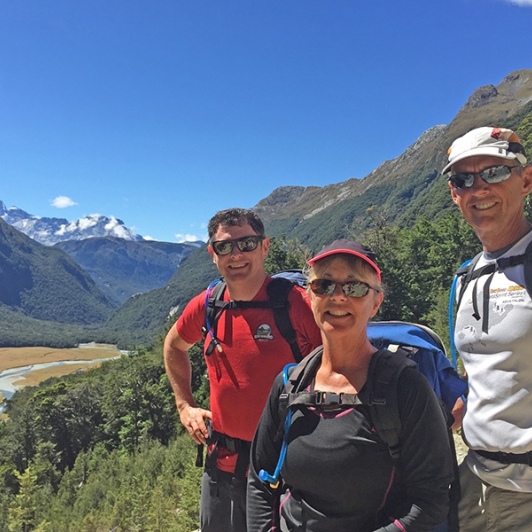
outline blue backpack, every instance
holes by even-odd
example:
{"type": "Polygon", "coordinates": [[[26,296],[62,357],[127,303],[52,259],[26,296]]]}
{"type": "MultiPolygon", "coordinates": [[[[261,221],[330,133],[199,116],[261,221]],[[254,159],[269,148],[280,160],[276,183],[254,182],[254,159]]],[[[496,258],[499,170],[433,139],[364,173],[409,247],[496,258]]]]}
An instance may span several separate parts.
{"type": "Polygon", "coordinates": [[[436,394],[443,403],[446,413],[450,414],[457,399],[467,392],[467,383],[457,372],[455,368],[446,355],[446,351],[442,341],[436,333],[427,326],[399,321],[384,321],[368,323],[368,337],[377,348],[385,348],[391,351],[396,351],[400,348],[408,353],[408,358],[417,364],[417,368],[428,380],[436,394]]]}
{"type": "MultiPolygon", "coordinates": [[[[398,408],[382,408],[387,404],[397,404],[397,379],[403,368],[415,366],[428,380],[439,399],[447,419],[449,440],[453,455],[455,475],[449,491],[450,509],[447,523],[437,528],[435,532],[458,531],[458,522],[457,509],[459,497],[458,467],[451,428],[453,420],[451,412],[456,400],[467,392],[467,384],[458,374],[446,356],[444,344],[434,331],[423,325],[397,321],[385,321],[368,323],[368,338],[380,350],[386,349],[393,352],[379,351],[375,374],[379,376],[372,383],[372,404],[368,405],[373,424],[378,435],[387,444],[390,455],[395,462],[399,459],[401,451],[400,439],[401,425],[398,408]]],[[[288,437],[293,409],[301,405],[308,405],[317,399],[304,389],[308,381],[315,373],[321,357],[321,348],[318,348],[299,363],[286,366],[283,375],[285,385],[280,397],[279,412],[282,424],[278,433],[284,437],[278,462],[272,475],[263,470],[259,472],[259,478],[274,488],[278,486],[288,444],[288,437]]],[[[326,399],[331,404],[343,404],[357,398],[344,394],[328,393],[326,399]]],[[[320,396],[320,405],[325,400],[320,396]]]]}

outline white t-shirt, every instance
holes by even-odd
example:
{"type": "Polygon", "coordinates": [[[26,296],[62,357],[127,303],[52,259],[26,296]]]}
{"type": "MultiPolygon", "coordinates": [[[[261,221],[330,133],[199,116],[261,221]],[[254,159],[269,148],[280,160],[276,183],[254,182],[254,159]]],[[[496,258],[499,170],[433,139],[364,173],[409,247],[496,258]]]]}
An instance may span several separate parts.
{"type": "MultiPolygon", "coordinates": [[[[483,275],[469,283],[463,296],[457,315],[455,330],[455,343],[468,375],[469,389],[466,412],[463,422],[463,432],[470,449],[505,452],[519,454],[532,451],[532,301],[525,287],[523,264],[494,273],[489,289],[489,310],[487,333],[482,330],[484,307],[484,286],[490,275],[483,275]],[[473,290],[476,290],[479,320],[473,316],[473,290]]],[[[515,491],[532,492],[532,466],[521,464],[504,464],[484,458],[470,451],[466,459],[469,466],[482,480],[494,486],[515,491]]],[[[475,266],[475,270],[500,258],[524,253],[528,244],[532,241],[532,232],[529,233],[503,253],[491,255],[484,252],[475,266]]]]}

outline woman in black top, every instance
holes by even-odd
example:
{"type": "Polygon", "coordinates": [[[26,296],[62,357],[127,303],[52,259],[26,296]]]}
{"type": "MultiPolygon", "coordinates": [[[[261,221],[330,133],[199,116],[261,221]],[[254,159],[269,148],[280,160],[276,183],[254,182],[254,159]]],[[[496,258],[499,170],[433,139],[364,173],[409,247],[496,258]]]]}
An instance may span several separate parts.
{"type": "Polygon", "coordinates": [[[446,424],[438,401],[427,380],[415,368],[407,367],[399,375],[397,382],[397,405],[389,405],[399,411],[401,449],[398,459],[393,460],[387,444],[377,434],[368,405],[373,371],[378,372],[376,349],[369,341],[366,329],[369,320],[375,316],[384,298],[380,271],[370,250],[358,243],[342,240],[325,247],[309,263],[309,291],[314,317],[322,332],[323,352],[316,355],[315,371],[305,382],[306,396],[316,398],[315,392],[333,392],[351,399],[344,404],[304,404],[293,409],[283,449],[283,410],[278,401],[284,387],[283,375],[279,375],[274,384],[252,444],[250,469],[248,480],[248,532],[296,531],[301,532],[408,532],[431,531],[446,519],[448,508],[448,489],[452,476],[452,463],[446,424]],[[274,488],[276,478],[269,476],[280,465],[280,483],[274,488]]]}

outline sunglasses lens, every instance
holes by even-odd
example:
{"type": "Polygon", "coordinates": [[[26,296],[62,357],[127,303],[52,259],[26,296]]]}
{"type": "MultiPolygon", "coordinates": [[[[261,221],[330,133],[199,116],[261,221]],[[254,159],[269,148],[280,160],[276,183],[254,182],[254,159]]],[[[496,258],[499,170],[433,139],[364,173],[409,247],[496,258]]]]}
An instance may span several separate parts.
{"type": "Polygon", "coordinates": [[[227,241],[219,241],[213,242],[212,246],[217,255],[226,255],[231,253],[233,249],[233,242],[229,240],[227,241]]]}
{"type": "Polygon", "coordinates": [[[336,286],[338,283],[340,285],[343,292],[346,296],[358,298],[363,297],[369,292],[370,288],[367,284],[359,281],[340,283],[326,279],[315,279],[309,283],[311,290],[318,295],[331,295],[335,292],[336,286]]]}
{"type": "Polygon", "coordinates": [[[475,179],[475,175],[479,175],[483,181],[489,184],[498,183],[504,181],[510,177],[512,169],[516,167],[500,166],[488,168],[476,174],[467,172],[459,173],[450,176],[449,180],[452,186],[457,189],[468,188],[472,187],[475,179]]]}
{"type": "Polygon", "coordinates": [[[364,283],[360,282],[351,282],[349,283],[345,283],[342,285],[342,289],[347,296],[352,297],[364,297],[369,291],[370,287],[364,283]]]}
{"type": "Polygon", "coordinates": [[[236,240],[237,248],[242,252],[249,252],[253,251],[257,248],[261,238],[257,236],[251,236],[240,239],[236,240]]]}
{"type": "Polygon", "coordinates": [[[495,167],[489,168],[481,172],[480,175],[483,180],[489,184],[502,182],[510,177],[511,173],[511,167],[505,166],[495,167]]]}
{"type": "Polygon", "coordinates": [[[232,240],[221,240],[212,242],[212,246],[216,254],[221,256],[231,254],[232,254],[235,244],[240,252],[250,252],[255,250],[263,239],[263,237],[255,235],[232,240]]]}
{"type": "Polygon", "coordinates": [[[450,176],[449,180],[452,186],[457,189],[468,188],[472,187],[474,182],[475,175],[472,173],[459,173],[450,176]]]}
{"type": "Polygon", "coordinates": [[[334,282],[330,280],[324,279],[315,279],[309,283],[310,288],[315,294],[320,295],[331,295],[334,291],[336,286],[334,282]]]}

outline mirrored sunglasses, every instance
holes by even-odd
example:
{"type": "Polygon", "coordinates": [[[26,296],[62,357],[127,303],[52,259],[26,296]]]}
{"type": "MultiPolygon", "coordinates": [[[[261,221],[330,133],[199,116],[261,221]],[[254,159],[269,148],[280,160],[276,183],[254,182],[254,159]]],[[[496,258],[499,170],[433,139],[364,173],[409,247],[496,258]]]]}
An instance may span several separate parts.
{"type": "Polygon", "coordinates": [[[233,252],[234,247],[236,246],[240,252],[250,252],[255,250],[264,237],[257,235],[253,235],[249,236],[243,237],[237,239],[213,241],[211,245],[215,253],[220,256],[227,255],[233,252]]]}
{"type": "Polygon", "coordinates": [[[448,180],[455,189],[469,188],[473,186],[476,174],[485,182],[489,184],[498,183],[507,180],[510,176],[513,169],[518,167],[519,165],[514,166],[497,166],[485,169],[479,172],[463,172],[451,175],[448,180]]]}
{"type": "Polygon", "coordinates": [[[367,295],[370,289],[377,290],[366,283],[361,281],[339,282],[327,279],[315,279],[309,282],[310,289],[317,295],[331,295],[336,291],[336,286],[340,286],[344,294],[349,297],[361,298],[367,295]]]}

